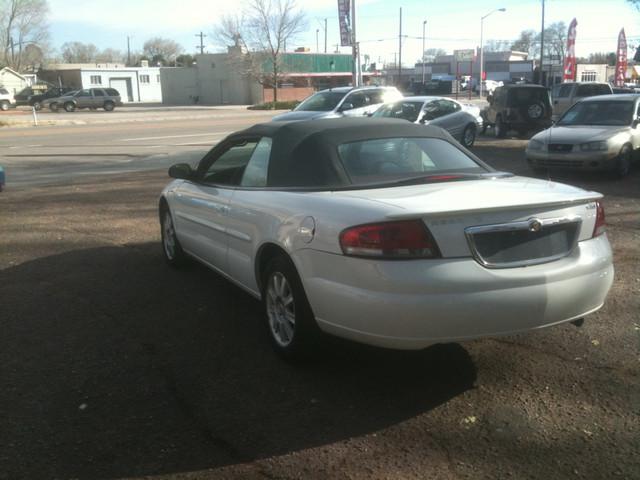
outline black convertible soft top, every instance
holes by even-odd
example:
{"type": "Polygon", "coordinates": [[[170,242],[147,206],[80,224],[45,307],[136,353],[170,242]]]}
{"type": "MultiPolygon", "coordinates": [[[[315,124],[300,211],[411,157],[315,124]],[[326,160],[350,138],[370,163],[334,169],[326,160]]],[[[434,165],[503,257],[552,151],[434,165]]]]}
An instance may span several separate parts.
{"type": "Polygon", "coordinates": [[[400,119],[353,117],[351,118],[321,119],[292,122],[274,122],[258,124],[228,136],[227,140],[233,141],[250,138],[268,137],[272,138],[272,146],[269,164],[268,185],[272,187],[339,187],[349,185],[350,181],[338,156],[337,146],[348,143],[371,139],[406,137],[439,138],[455,145],[488,170],[492,170],[474,155],[462,147],[444,130],[440,128],[414,124],[400,119]]]}

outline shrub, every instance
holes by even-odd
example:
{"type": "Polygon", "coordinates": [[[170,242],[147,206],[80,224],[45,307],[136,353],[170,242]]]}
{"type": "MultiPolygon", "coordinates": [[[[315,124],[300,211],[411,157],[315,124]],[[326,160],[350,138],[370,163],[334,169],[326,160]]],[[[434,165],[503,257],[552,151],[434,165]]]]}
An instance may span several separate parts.
{"type": "MultiPolygon", "coordinates": [[[[276,102],[275,109],[278,110],[290,110],[297,106],[301,102],[296,100],[291,101],[280,101],[276,102]]],[[[248,109],[253,110],[267,110],[274,109],[273,102],[266,102],[268,103],[256,104],[258,105],[249,106],[248,109]]]]}

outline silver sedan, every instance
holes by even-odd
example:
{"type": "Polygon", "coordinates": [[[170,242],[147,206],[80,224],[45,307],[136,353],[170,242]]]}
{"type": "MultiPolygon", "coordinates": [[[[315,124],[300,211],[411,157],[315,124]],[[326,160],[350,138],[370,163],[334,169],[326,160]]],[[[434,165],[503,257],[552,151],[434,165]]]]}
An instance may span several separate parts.
{"type": "Polygon", "coordinates": [[[557,123],[550,128],[537,134],[529,141],[526,151],[527,162],[534,169],[559,168],[593,171],[610,170],[623,177],[629,173],[634,153],[640,150],[640,95],[636,94],[602,95],[588,98],[577,103],[563,115],[557,123]]]}
{"type": "Polygon", "coordinates": [[[472,147],[475,141],[477,131],[482,127],[483,120],[480,116],[480,109],[474,105],[461,103],[445,97],[427,96],[416,96],[412,97],[406,97],[400,100],[384,104],[374,113],[372,117],[395,118],[405,119],[413,123],[440,127],[446,130],[464,146],[468,148],[472,147]]]}

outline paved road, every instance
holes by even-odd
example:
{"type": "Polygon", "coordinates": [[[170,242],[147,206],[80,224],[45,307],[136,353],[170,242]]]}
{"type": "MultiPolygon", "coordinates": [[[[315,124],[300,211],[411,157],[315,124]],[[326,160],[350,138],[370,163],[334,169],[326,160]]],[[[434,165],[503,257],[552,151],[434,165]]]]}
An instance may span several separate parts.
{"type": "MultiPolygon", "coordinates": [[[[163,171],[147,170],[113,175],[56,178],[51,186],[23,185],[0,194],[0,453],[0,479],[215,479],[219,478],[300,479],[637,479],[640,475],[640,379],[638,375],[640,312],[640,170],[622,182],[601,176],[564,176],[565,181],[605,192],[609,233],[615,252],[616,280],[606,306],[579,329],[569,324],[527,335],[432,347],[422,352],[393,352],[329,340],[319,360],[297,367],[281,362],[269,349],[259,303],[226,281],[200,266],[176,272],[163,263],[160,251],[156,207],[158,193],[168,179],[163,171]]],[[[525,174],[521,140],[482,138],[475,152],[497,168],[525,174]]],[[[160,142],[178,150],[177,157],[202,146],[176,145],[194,139],[166,139],[172,129],[107,130],[112,140],[129,140],[141,149],[160,142]]],[[[64,143],[63,135],[80,143],[73,130],[59,130],[49,141],[64,143]]],[[[30,138],[10,144],[29,151],[30,138]]],[[[91,158],[87,171],[104,161],[91,158]]],[[[213,125],[190,133],[208,134],[213,125]]],[[[215,124],[218,133],[232,128],[215,124]]],[[[202,142],[216,141],[203,134],[202,142]]]]}
{"type": "MultiPolygon", "coordinates": [[[[228,134],[252,124],[267,121],[273,116],[272,112],[251,112],[234,109],[223,110],[197,109],[194,117],[182,118],[182,110],[165,111],[161,121],[155,118],[163,113],[155,110],[135,111],[136,118],[142,121],[102,124],[9,128],[0,130],[0,165],[4,165],[10,186],[17,187],[67,181],[72,178],[99,174],[128,172],[152,169],[165,168],[180,161],[195,162],[217,142],[228,134]]],[[[81,112],[76,115],[90,115],[94,112],[81,112]]]]}

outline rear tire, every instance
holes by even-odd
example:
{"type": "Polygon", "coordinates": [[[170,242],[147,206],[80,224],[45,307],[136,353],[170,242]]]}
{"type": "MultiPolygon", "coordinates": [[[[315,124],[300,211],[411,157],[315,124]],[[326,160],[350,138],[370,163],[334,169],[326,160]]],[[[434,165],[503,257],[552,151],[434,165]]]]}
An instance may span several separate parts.
{"type": "Polygon", "coordinates": [[[49,109],[53,112],[58,112],[59,108],[59,105],[56,103],[52,103],[49,105],[49,109]]]}
{"type": "Polygon", "coordinates": [[[41,102],[37,101],[35,102],[34,102],[32,106],[36,111],[40,111],[42,109],[42,105],[41,102]]]}
{"type": "Polygon", "coordinates": [[[320,332],[307,298],[299,276],[291,260],[286,255],[279,255],[272,259],[268,264],[262,276],[262,301],[265,314],[265,320],[271,343],[276,352],[288,361],[296,361],[311,357],[319,344],[320,332]]]}
{"type": "Polygon", "coordinates": [[[1,101],[0,104],[0,110],[3,111],[8,111],[10,107],[10,105],[8,101],[1,101]]]}
{"type": "Polygon", "coordinates": [[[468,124],[465,128],[463,132],[461,142],[463,146],[467,148],[471,148],[475,142],[476,136],[476,127],[472,124],[468,124]]]}
{"type": "Polygon", "coordinates": [[[76,109],[76,105],[72,102],[68,102],[64,104],[64,107],[65,111],[70,112],[74,112],[76,109]]]}
{"type": "Polygon", "coordinates": [[[494,126],[494,130],[496,138],[505,138],[507,133],[507,125],[503,122],[501,117],[497,117],[496,122],[494,126]]]}
{"type": "Polygon", "coordinates": [[[165,260],[171,267],[178,268],[187,264],[189,259],[185,252],[183,250],[177,237],[175,230],[175,225],[173,222],[172,216],[167,205],[163,205],[160,210],[161,226],[161,234],[163,254],[165,260]]]}
{"type": "Polygon", "coordinates": [[[110,112],[114,110],[115,106],[113,102],[106,102],[103,107],[105,111],[110,112]]]}

